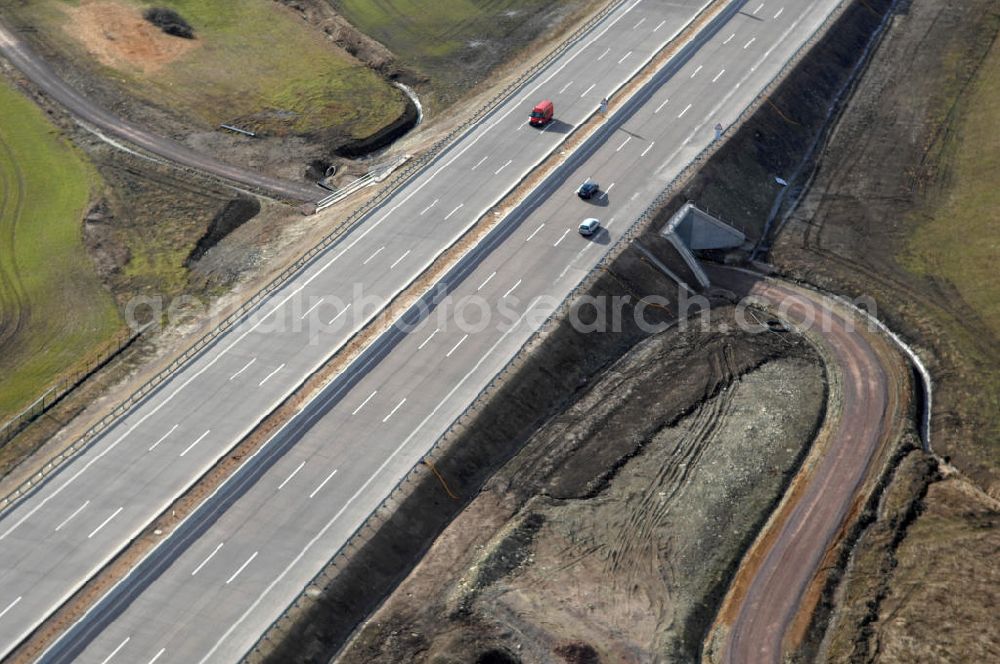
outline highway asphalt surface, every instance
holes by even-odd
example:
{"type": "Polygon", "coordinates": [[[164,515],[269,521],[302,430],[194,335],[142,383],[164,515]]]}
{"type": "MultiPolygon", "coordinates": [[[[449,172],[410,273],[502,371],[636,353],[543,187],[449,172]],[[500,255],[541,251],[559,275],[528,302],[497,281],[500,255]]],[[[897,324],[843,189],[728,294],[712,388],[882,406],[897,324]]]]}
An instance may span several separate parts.
{"type": "Polygon", "coordinates": [[[114,115],[82,95],[65,82],[16,35],[13,29],[0,22],[0,53],[5,57],[43,92],[76,116],[110,135],[118,137],[172,162],[223,178],[227,180],[256,188],[276,197],[309,202],[315,201],[330,193],[314,185],[277,179],[224,163],[193,150],[175,141],[152,133],[114,115]]]}
{"type": "Polygon", "coordinates": [[[378,309],[413,281],[448,247],[566,138],[568,131],[594,113],[601,100],[627,81],[704,7],[708,0],[690,0],[668,3],[628,0],[524,86],[519,93],[485,117],[341,239],[313,259],[302,271],[214,342],[96,439],[86,450],[0,516],[0,658],[11,650],[213,465],[377,313],[378,309]],[[541,132],[525,126],[530,109],[542,95],[555,100],[557,121],[541,132]]]}
{"type": "MultiPolygon", "coordinates": [[[[395,327],[312,401],[87,616],[48,652],[42,661],[123,662],[218,662],[238,660],[313,576],[542,323],[548,312],[574,288],[632,221],[714,137],[714,124],[730,125],[838,4],[837,0],[762,2],[755,0],[704,36],[704,43],[662,84],[649,91],[632,115],[608,119],[614,135],[541,185],[536,205],[521,208],[468,259],[442,281],[448,296],[403,331],[395,327]],[[576,185],[589,176],[599,181],[607,195],[586,203],[572,195],[576,185]],[[590,215],[600,218],[606,229],[590,240],[578,236],[575,226],[590,215]]],[[[546,96],[556,97],[557,113],[568,96],[586,93],[591,79],[558,70],[544,84],[546,96]]],[[[619,40],[591,45],[580,56],[588,73],[601,61],[627,62],[634,47],[619,40]]],[[[618,23],[632,33],[657,27],[664,6],[645,2],[634,6],[618,23]]],[[[544,141],[518,118],[503,119],[502,142],[513,142],[525,134],[544,141]]],[[[382,269],[416,239],[407,233],[394,251],[368,248],[355,254],[359,259],[384,254],[382,269]]],[[[167,445],[173,455],[191,444],[204,423],[167,445]]],[[[282,360],[285,335],[252,380],[282,360]]],[[[233,418],[226,408],[212,408],[211,426],[233,418]]],[[[226,370],[238,372],[253,358],[242,355],[226,370]]],[[[338,310],[332,307],[313,319],[320,323],[338,310]]],[[[485,156],[501,172],[507,160],[485,156]]],[[[408,222],[422,229],[419,211],[408,222]]],[[[238,390],[232,404],[248,395],[238,390]]]]}
{"type": "Polygon", "coordinates": [[[733,270],[713,271],[713,283],[739,293],[759,297],[786,312],[792,321],[829,321],[828,325],[812,325],[812,329],[823,336],[829,350],[832,368],[839,369],[843,395],[839,416],[825,453],[814,468],[805,491],[791,509],[750,582],[727,633],[723,648],[723,661],[730,663],[778,663],[784,661],[783,641],[826,551],[842,526],[869,469],[873,456],[895,425],[889,405],[889,383],[891,374],[859,328],[866,323],[848,320],[848,316],[830,306],[830,301],[816,292],[733,270]]]}

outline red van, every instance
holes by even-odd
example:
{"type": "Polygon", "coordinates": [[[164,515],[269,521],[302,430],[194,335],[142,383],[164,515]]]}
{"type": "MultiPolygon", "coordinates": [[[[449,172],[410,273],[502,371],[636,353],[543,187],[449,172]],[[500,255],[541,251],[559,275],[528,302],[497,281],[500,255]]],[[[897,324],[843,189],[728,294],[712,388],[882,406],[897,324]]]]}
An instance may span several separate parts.
{"type": "Polygon", "coordinates": [[[550,122],[553,118],[554,108],[552,101],[548,100],[543,100],[535,106],[530,116],[529,122],[533,126],[543,126],[550,122]]]}

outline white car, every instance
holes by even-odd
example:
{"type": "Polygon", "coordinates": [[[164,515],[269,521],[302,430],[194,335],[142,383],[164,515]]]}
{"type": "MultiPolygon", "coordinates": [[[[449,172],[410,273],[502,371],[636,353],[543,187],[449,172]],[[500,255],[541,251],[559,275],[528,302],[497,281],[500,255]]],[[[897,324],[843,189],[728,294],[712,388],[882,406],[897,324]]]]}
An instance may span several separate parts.
{"type": "Polygon", "coordinates": [[[593,236],[600,228],[600,221],[595,218],[587,218],[579,225],[579,233],[583,236],[593,236]]]}

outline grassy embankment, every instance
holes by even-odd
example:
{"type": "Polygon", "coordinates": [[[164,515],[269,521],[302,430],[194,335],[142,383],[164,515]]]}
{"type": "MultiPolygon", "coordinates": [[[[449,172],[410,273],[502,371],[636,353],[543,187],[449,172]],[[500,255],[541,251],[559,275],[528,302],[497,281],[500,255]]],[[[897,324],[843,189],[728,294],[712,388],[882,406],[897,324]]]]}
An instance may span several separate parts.
{"type": "Polygon", "coordinates": [[[60,0],[41,0],[13,10],[44,32],[46,39],[106,54],[102,60],[113,78],[124,80],[136,93],[159,106],[164,106],[211,125],[239,120],[247,126],[273,133],[309,133],[332,127],[346,138],[364,138],[399,117],[406,103],[402,93],[328,41],[325,36],[302,21],[292,11],[271,0],[158,0],[154,3],[135,0],[106,0],[68,3],[60,0]],[[165,40],[164,45],[130,43],[141,24],[141,11],[151,6],[174,8],[195,30],[196,39],[192,41],[157,34],[155,38],[165,40]],[[112,22],[112,30],[121,30],[109,45],[107,31],[99,28],[102,20],[112,22]],[[86,29],[95,20],[98,29],[86,29]]]}
{"type": "Polygon", "coordinates": [[[0,80],[0,423],[30,403],[59,378],[85,366],[121,328],[119,315],[111,295],[103,288],[82,243],[81,220],[92,191],[100,183],[93,169],[66,143],[59,138],[40,110],[12,89],[6,81],[0,80]]]}

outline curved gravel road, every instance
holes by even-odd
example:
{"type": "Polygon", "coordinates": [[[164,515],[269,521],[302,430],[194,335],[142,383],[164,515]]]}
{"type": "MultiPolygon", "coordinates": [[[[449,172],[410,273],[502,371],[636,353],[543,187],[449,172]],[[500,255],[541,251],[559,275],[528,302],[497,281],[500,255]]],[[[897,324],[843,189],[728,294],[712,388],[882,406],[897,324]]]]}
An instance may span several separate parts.
{"type": "Polygon", "coordinates": [[[227,164],[195,151],[175,141],[153,134],[123,120],[100,107],[76,91],[60,78],[14,34],[12,29],[0,22],[0,53],[47,95],[81,119],[104,131],[175,163],[234,182],[261,190],[279,198],[310,202],[318,200],[328,193],[308,184],[273,178],[227,164]]]}
{"type": "Polygon", "coordinates": [[[839,420],[831,426],[825,454],[817,461],[796,501],[781,508],[783,520],[759,553],[752,577],[746,580],[742,597],[721,622],[728,622],[721,653],[723,662],[760,664],[783,661],[785,640],[809,585],[851,509],[876,453],[901,422],[891,390],[900,378],[899,371],[887,363],[860,330],[865,323],[852,323],[838,309],[830,310],[831,300],[816,292],[741,272],[721,269],[713,272],[713,282],[737,293],[757,296],[788,312],[791,321],[816,320],[812,328],[825,341],[833,370],[840,366],[842,397],[839,420]]]}

